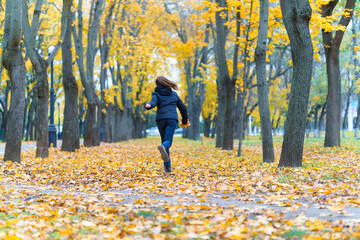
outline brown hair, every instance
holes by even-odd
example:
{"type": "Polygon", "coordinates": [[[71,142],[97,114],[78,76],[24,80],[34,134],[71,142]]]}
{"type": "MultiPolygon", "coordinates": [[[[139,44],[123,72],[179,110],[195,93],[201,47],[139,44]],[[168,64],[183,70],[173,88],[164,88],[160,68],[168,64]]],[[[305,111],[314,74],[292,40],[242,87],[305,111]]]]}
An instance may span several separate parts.
{"type": "Polygon", "coordinates": [[[163,76],[158,76],[156,79],[156,85],[162,85],[169,88],[173,88],[175,90],[179,89],[178,88],[177,84],[174,82],[170,80],[163,76]]]}

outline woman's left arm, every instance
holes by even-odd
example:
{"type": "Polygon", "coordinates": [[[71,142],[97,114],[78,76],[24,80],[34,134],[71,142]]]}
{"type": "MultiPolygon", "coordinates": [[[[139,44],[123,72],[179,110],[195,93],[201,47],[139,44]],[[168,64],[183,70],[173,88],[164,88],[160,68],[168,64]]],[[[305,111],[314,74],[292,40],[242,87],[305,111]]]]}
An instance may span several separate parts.
{"type": "Polygon", "coordinates": [[[187,109],[183,102],[179,97],[180,96],[177,96],[178,100],[177,101],[177,106],[180,111],[182,118],[182,122],[183,124],[187,124],[188,122],[188,116],[187,109]]]}

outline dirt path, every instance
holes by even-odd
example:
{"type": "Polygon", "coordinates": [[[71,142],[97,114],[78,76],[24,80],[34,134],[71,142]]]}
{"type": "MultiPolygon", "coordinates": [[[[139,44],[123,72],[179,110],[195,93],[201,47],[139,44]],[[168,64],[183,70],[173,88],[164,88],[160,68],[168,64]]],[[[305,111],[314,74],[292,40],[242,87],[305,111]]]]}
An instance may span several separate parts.
{"type": "MultiPolygon", "coordinates": [[[[36,146],[36,142],[23,142],[21,147],[23,152],[29,151],[30,150],[34,150],[36,146]]],[[[0,146],[0,155],[4,155],[5,149],[5,143],[1,143],[0,146]]]]}
{"type": "Polygon", "coordinates": [[[279,215],[283,214],[288,219],[293,219],[300,216],[330,221],[341,220],[349,222],[360,223],[360,207],[351,207],[335,208],[329,205],[317,203],[304,198],[299,200],[302,204],[297,207],[279,206],[279,204],[266,204],[262,203],[267,199],[260,195],[241,195],[218,193],[204,196],[200,199],[192,194],[176,194],[172,195],[156,194],[139,194],[135,191],[131,189],[114,190],[106,191],[96,191],[92,193],[81,191],[55,190],[44,186],[39,187],[22,185],[4,185],[5,189],[12,190],[16,192],[29,193],[26,199],[22,198],[18,198],[7,201],[3,201],[2,204],[9,204],[16,200],[28,201],[30,200],[35,201],[43,196],[47,197],[51,196],[59,196],[65,193],[72,196],[87,199],[94,199],[102,204],[109,204],[109,206],[122,205],[133,205],[143,201],[147,202],[147,208],[157,211],[164,211],[167,205],[198,205],[215,207],[220,208],[235,208],[252,210],[254,214],[258,214],[263,210],[269,209],[274,211],[279,215]],[[108,202],[107,195],[122,200],[118,202],[108,202]]]}

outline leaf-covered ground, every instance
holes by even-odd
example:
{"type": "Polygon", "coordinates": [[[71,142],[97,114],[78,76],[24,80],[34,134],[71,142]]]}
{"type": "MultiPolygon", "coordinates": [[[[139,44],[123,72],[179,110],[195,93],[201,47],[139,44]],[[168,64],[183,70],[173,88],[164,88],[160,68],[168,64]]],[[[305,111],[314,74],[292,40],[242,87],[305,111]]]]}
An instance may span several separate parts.
{"type": "MultiPolygon", "coordinates": [[[[213,139],[206,139],[202,142],[186,141],[176,137],[171,152],[173,174],[163,173],[163,165],[156,147],[160,138],[150,138],[114,144],[103,144],[99,147],[91,148],[83,148],[75,153],[65,153],[55,149],[51,150],[50,159],[36,159],[33,151],[23,153],[23,163],[19,165],[8,162],[0,162],[0,239],[188,239],[360,239],[360,165],[359,144],[356,140],[349,141],[340,148],[322,148],[320,140],[308,141],[304,154],[304,167],[295,169],[278,169],[276,164],[261,164],[261,143],[257,137],[245,142],[243,157],[236,157],[236,152],[222,151],[214,148],[213,139]]],[[[281,149],[277,140],[276,145],[276,157],[278,162],[281,149]]]]}

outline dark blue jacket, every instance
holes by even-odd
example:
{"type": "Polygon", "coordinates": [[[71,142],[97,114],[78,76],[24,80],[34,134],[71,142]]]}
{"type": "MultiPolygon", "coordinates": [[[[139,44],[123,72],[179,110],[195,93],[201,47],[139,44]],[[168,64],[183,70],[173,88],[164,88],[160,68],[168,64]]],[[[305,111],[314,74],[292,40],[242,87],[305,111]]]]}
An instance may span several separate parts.
{"type": "Polygon", "coordinates": [[[187,111],[186,107],[175,91],[162,85],[158,85],[155,89],[155,92],[152,93],[152,98],[150,102],[148,103],[152,106],[151,107],[147,109],[149,110],[157,106],[157,111],[156,120],[167,119],[173,119],[178,120],[178,115],[175,107],[179,108],[182,118],[182,123],[185,124],[187,123],[188,119],[187,111]]]}

